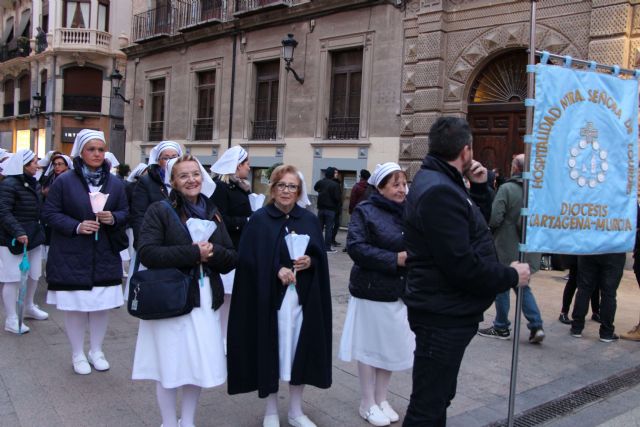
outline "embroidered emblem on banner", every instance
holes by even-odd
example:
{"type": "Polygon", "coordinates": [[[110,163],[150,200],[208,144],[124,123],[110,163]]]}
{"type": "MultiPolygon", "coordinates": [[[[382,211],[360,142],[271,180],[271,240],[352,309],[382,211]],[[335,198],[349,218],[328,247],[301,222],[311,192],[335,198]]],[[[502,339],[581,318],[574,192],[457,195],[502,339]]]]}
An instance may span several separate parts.
{"type": "Polygon", "coordinates": [[[571,148],[568,163],[570,170],[570,177],[581,187],[587,186],[594,189],[599,183],[604,183],[608,169],[607,156],[607,151],[601,146],[597,139],[598,135],[598,131],[595,127],[592,122],[587,122],[586,126],[580,129],[580,134],[583,138],[579,141],[578,145],[571,148]]]}

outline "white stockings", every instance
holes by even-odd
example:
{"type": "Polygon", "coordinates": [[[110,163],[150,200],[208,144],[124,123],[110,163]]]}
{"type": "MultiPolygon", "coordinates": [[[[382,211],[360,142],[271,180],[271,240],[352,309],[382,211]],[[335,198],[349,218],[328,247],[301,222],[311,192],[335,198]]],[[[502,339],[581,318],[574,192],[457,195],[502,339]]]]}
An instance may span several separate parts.
{"type": "Polygon", "coordinates": [[[100,311],[90,312],[66,311],[64,319],[66,331],[72,348],[72,352],[74,356],[84,353],[84,338],[87,327],[89,327],[90,343],[90,348],[91,352],[102,352],[102,344],[107,330],[109,315],[108,310],[102,310],[100,311]]]}
{"type": "Polygon", "coordinates": [[[391,376],[391,371],[381,369],[359,362],[358,363],[358,371],[361,393],[361,408],[367,410],[372,406],[387,400],[387,392],[391,376]]]}
{"type": "MultiPolygon", "coordinates": [[[[163,423],[163,427],[176,427],[178,426],[176,405],[178,388],[166,388],[162,387],[161,382],[156,382],[156,391],[157,399],[163,423]]],[[[181,426],[182,427],[194,427],[195,415],[199,398],[202,388],[194,385],[185,385],[179,388],[182,389],[181,426]]]]}
{"type": "MultiPolygon", "coordinates": [[[[290,396],[288,416],[294,419],[304,415],[302,409],[302,397],[304,389],[304,385],[289,385],[289,390],[290,396]]],[[[266,399],[266,403],[265,416],[274,415],[278,415],[277,398],[277,393],[271,393],[266,399]]]]}
{"type": "MultiPolygon", "coordinates": [[[[5,310],[6,318],[14,318],[17,316],[16,311],[16,303],[18,296],[20,282],[8,282],[3,284],[2,295],[5,310]]],[[[34,297],[37,289],[38,281],[29,277],[27,280],[27,290],[24,304],[25,308],[29,307],[34,305],[34,297]]]]}

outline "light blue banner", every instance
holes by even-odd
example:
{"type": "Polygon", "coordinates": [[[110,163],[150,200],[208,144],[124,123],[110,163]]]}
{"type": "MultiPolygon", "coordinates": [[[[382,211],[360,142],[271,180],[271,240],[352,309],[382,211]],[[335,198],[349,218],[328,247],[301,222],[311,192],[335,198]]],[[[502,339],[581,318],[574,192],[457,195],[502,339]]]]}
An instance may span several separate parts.
{"type": "Polygon", "coordinates": [[[531,148],[526,247],[527,252],[578,254],[594,254],[632,251],[634,245],[637,209],[638,131],[638,80],[626,79],[589,71],[579,71],[564,67],[538,64],[536,68],[535,103],[533,133],[531,148]]]}

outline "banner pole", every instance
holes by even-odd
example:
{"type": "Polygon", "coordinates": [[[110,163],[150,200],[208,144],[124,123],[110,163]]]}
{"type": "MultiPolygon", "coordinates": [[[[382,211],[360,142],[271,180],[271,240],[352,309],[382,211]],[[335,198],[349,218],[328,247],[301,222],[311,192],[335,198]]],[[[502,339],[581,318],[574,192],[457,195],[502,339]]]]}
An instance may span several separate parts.
{"type": "MultiPolygon", "coordinates": [[[[523,297],[523,288],[518,286],[515,312],[511,368],[510,386],[508,404],[508,427],[514,427],[514,411],[516,392],[518,360],[519,344],[519,340],[521,324],[523,297]]],[[[536,0],[530,0],[530,33],[528,55],[528,65],[535,65],[536,52],[535,47],[536,9],[536,0]]],[[[530,105],[526,107],[526,135],[531,135],[533,131],[533,119],[534,107],[530,105]]],[[[534,95],[535,73],[527,72],[527,99],[533,99],[534,95]]],[[[525,153],[524,172],[528,174],[530,167],[531,143],[525,143],[525,153]]],[[[523,180],[523,195],[524,207],[526,208],[528,204],[528,191],[529,187],[528,179],[523,180]]],[[[521,216],[521,242],[526,243],[526,216],[521,216]]],[[[525,252],[519,251],[519,262],[525,262],[525,252]]]]}

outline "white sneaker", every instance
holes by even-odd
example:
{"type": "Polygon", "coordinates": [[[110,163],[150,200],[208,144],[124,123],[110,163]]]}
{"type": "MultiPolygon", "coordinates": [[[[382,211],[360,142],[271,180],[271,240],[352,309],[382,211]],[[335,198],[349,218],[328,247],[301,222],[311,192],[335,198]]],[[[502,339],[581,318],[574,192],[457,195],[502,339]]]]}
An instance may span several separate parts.
{"type": "Polygon", "coordinates": [[[289,417],[288,419],[289,425],[293,427],[317,427],[315,423],[313,423],[306,415],[302,415],[294,419],[294,418],[289,417]]]}
{"type": "Polygon", "coordinates": [[[273,415],[266,415],[263,420],[263,427],[280,427],[279,415],[275,414],[271,414],[273,415]]]}
{"type": "Polygon", "coordinates": [[[88,356],[88,362],[98,371],[105,371],[109,370],[110,366],[104,355],[104,353],[100,351],[94,353],[94,352],[89,351],[88,356]]]}
{"type": "Polygon", "coordinates": [[[73,369],[75,373],[81,375],[86,375],[91,373],[91,368],[84,353],[72,356],[73,369]]]}
{"type": "Polygon", "coordinates": [[[47,320],[49,316],[48,313],[40,309],[39,306],[34,304],[34,305],[30,306],[25,309],[24,317],[26,318],[38,320],[47,320]]]}
{"type": "Polygon", "coordinates": [[[23,323],[20,330],[19,331],[18,319],[17,317],[13,317],[11,318],[7,318],[5,321],[5,325],[4,330],[16,334],[24,334],[30,331],[30,329],[27,325],[23,323]]]}
{"type": "Polygon", "coordinates": [[[362,418],[363,418],[372,425],[380,427],[385,426],[389,426],[391,422],[389,418],[386,416],[378,405],[372,405],[367,412],[361,408],[359,408],[359,412],[362,418]]]}
{"type": "Polygon", "coordinates": [[[395,412],[391,406],[388,401],[384,401],[379,404],[380,408],[384,414],[385,415],[389,418],[391,423],[393,423],[399,421],[399,415],[395,412]]]}

